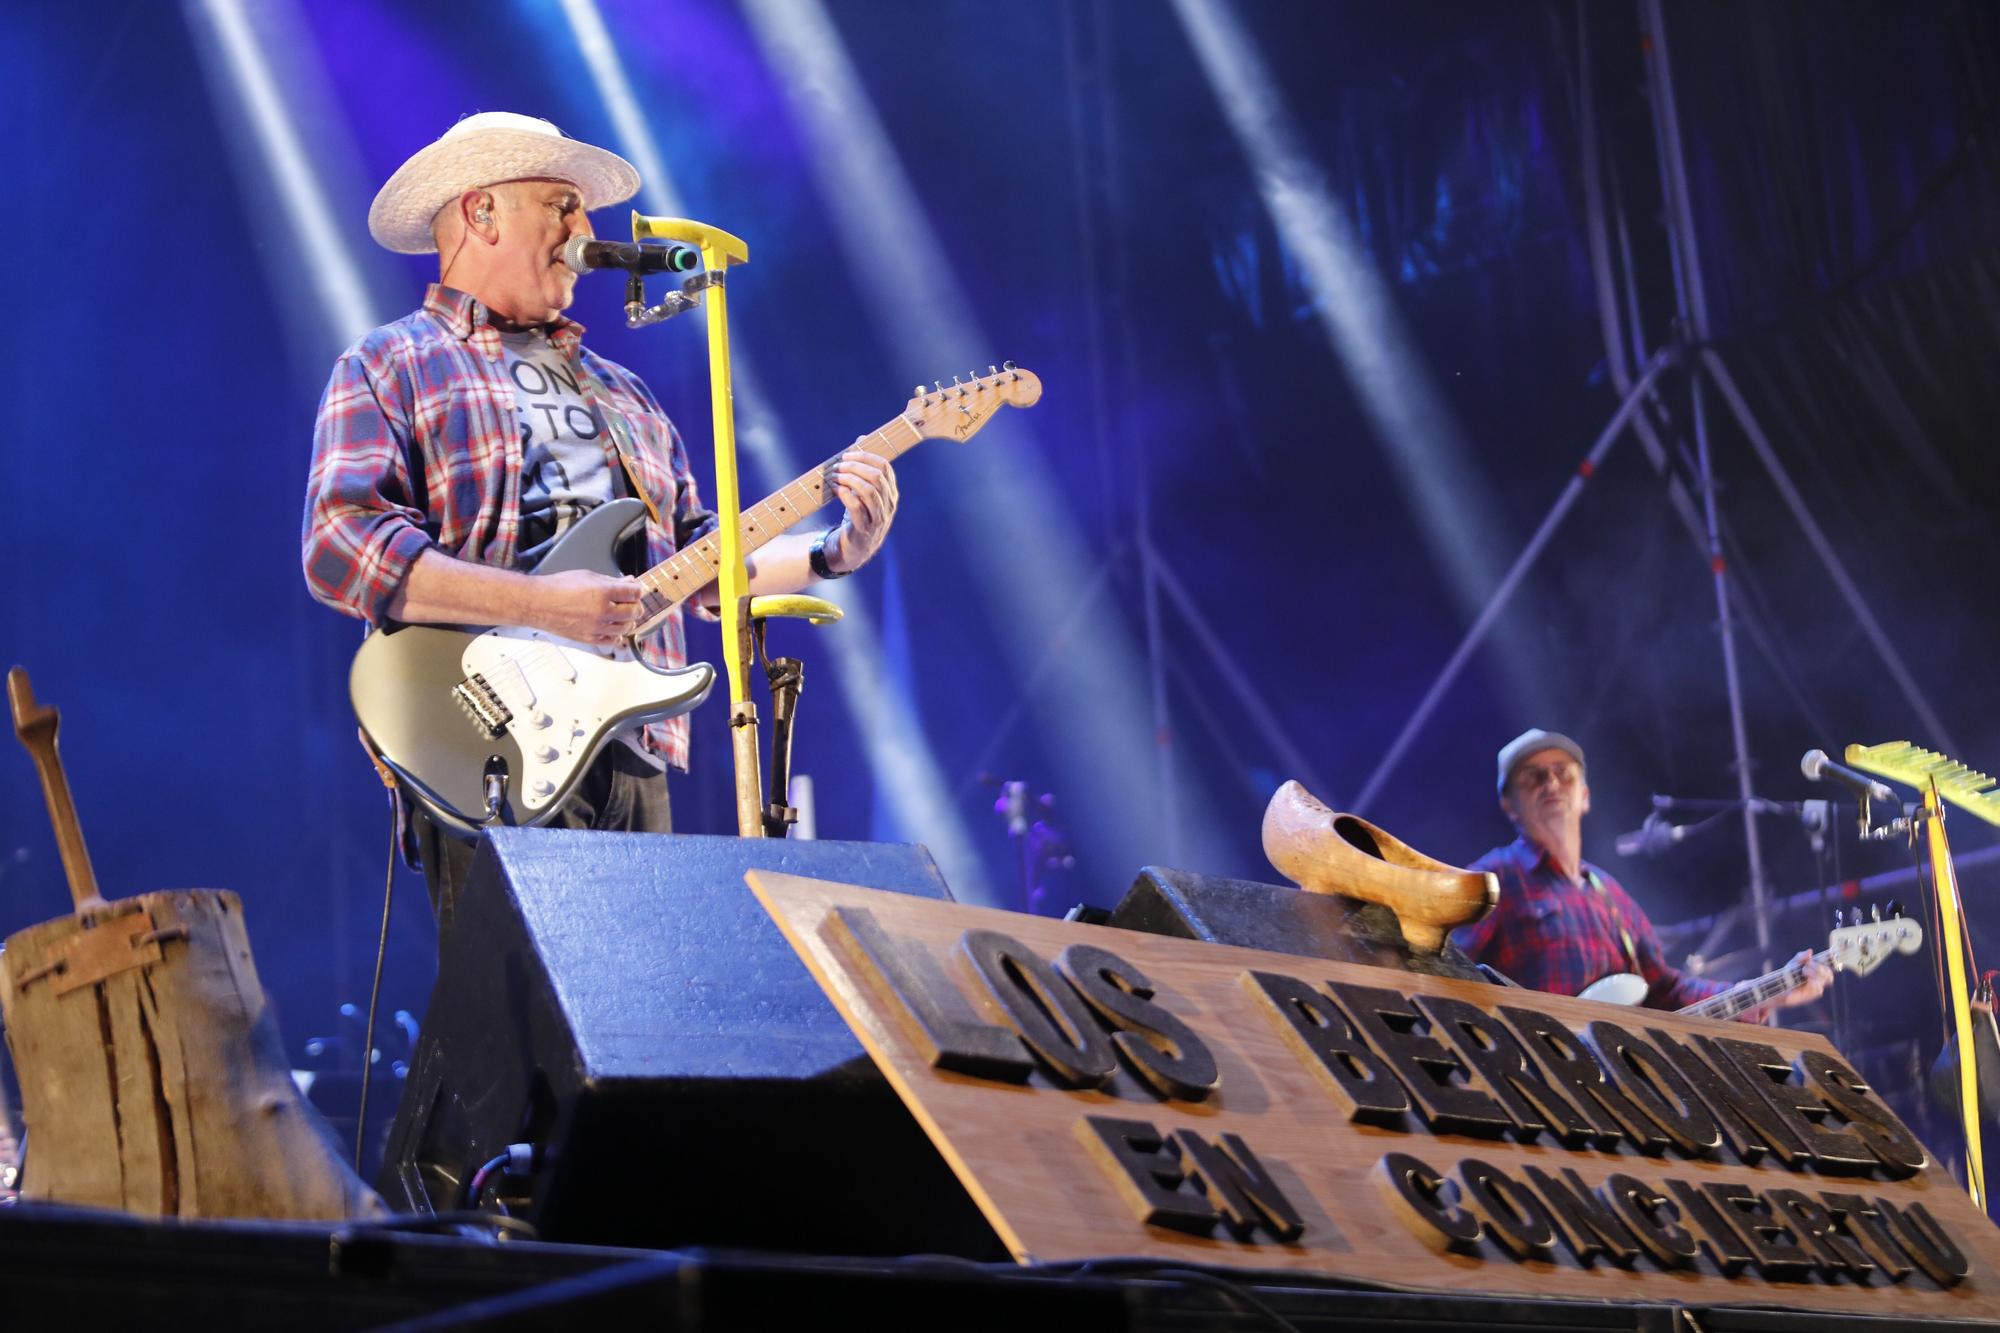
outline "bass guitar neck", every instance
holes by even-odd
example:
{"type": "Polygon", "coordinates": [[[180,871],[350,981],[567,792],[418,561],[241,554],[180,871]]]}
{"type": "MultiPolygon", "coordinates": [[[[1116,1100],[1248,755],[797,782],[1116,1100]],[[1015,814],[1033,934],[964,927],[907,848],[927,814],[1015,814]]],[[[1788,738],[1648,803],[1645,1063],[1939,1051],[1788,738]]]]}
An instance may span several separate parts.
{"type": "Polygon", "coordinates": [[[1738,984],[1716,995],[1676,1011],[1684,1016],[1722,1020],[1732,1019],[1752,1009],[1771,1003],[1805,986],[1809,980],[1811,965],[1829,963],[1834,957],[1834,951],[1828,948],[1813,955],[1810,964],[1794,963],[1738,984]]]}

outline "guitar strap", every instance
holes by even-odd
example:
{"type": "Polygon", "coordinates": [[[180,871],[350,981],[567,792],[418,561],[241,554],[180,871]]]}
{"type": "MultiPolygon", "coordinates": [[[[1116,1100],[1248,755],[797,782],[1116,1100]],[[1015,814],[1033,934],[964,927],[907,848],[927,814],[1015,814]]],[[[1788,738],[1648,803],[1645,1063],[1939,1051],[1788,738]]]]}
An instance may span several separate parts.
{"type": "MultiPolygon", "coordinates": [[[[1616,913],[1618,921],[1618,931],[1621,943],[1632,970],[1635,974],[1644,975],[1637,953],[1635,940],[1621,910],[1616,913]]],[[[1590,869],[1585,872],[1587,882],[1593,890],[1604,896],[1609,902],[1609,896],[1602,883],[1597,871],[1590,869]]]]}
{"type": "Polygon", "coordinates": [[[654,524],[663,530],[671,532],[654,501],[641,484],[638,472],[632,460],[633,447],[629,422],[607,402],[594,377],[585,366],[580,351],[576,361],[576,376],[584,397],[591,410],[604,422],[631,493],[641,500],[654,524]]]}

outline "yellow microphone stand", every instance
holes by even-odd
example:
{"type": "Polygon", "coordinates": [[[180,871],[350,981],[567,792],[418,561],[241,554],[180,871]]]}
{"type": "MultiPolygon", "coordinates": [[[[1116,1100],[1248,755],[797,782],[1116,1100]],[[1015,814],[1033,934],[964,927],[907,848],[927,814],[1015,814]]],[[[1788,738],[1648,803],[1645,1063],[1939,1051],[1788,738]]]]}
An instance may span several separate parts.
{"type": "Polygon", "coordinates": [[[1983,1209],[1987,1203],[1981,1136],[1982,1116],[1970,999],[1976,969],[1970,965],[1970,939],[1944,824],[1945,800],[2000,827],[2000,780],[1944,755],[1900,740],[1874,745],[1849,744],[1843,755],[1849,764],[1873,774],[1920,788],[1924,800],[1916,820],[1894,820],[1883,829],[1865,830],[1867,803],[1862,801],[1864,837],[1879,840],[1906,829],[1913,845],[1920,839],[1926,842],[1941,928],[1937,937],[1945,965],[1944,985],[1958,1055],[1960,1112],[1965,1133],[1967,1186],[1971,1199],[1983,1209]]]}
{"type": "Polygon", "coordinates": [[[746,242],[717,227],[687,219],[643,215],[632,212],[633,241],[653,239],[677,241],[699,248],[704,271],[696,282],[683,285],[705,290],[721,566],[717,573],[726,672],[730,691],[730,715],[739,833],[745,837],[764,836],[757,709],[749,695],[748,666],[751,659],[750,616],[747,570],[743,548],[728,335],[725,274],[729,266],[748,262],[746,242]]]}

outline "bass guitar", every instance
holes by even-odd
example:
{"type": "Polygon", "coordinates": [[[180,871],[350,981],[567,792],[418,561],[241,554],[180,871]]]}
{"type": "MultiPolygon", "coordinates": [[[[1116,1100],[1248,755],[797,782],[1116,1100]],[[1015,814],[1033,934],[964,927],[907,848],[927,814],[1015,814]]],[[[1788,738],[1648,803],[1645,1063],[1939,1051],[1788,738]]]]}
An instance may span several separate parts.
{"type": "MultiPolygon", "coordinates": [[[[443,824],[469,834],[488,824],[537,825],[552,817],[605,744],[625,730],[690,711],[707,696],[717,673],[706,662],[666,671],[639,659],[629,644],[593,646],[529,628],[403,625],[366,637],[350,668],[350,698],[367,743],[412,799],[443,824]]],[[[927,438],[970,439],[1001,406],[1031,407],[1042,394],[1038,377],[1009,363],[965,382],[916,393],[900,413],[856,445],[885,460],[893,460],[927,438]]],[[[641,500],[628,498],[602,504],[569,529],[534,571],[538,576],[582,568],[617,576],[616,548],[646,517],[641,500]]],[[[719,569],[720,534],[710,533],[639,576],[645,617],[633,640],[649,635],[676,606],[714,581],[719,569]]],[[[754,551],[830,501],[829,474],[838,454],[740,514],[743,551],[754,551]]]]}
{"type": "MultiPolygon", "coordinates": [[[[1838,972],[1867,975],[1893,954],[1913,952],[1922,946],[1923,930],[1917,921],[1897,916],[1836,928],[1830,932],[1828,948],[1812,955],[1811,963],[1828,963],[1838,972]]],[[[1799,962],[1739,983],[1720,993],[1676,1011],[1684,1016],[1725,1020],[1771,1002],[1807,984],[1810,965],[1799,962]]],[[[1599,979],[1580,993],[1580,998],[1633,1006],[1643,1001],[1650,988],[1643,978],[1634,973],[1617,973],[1599,979]]]]}

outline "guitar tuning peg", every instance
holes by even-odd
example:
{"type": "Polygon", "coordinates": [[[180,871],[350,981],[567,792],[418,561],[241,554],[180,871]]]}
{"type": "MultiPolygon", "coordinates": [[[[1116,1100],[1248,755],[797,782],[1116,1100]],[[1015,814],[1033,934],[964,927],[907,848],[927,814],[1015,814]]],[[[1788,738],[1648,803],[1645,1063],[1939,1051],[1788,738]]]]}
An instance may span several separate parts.
{"type": "Polygon", "coordinates": [[[1882,918],[1882,913],[1881,906],[1878,904],[1871,909],[1871,919],[1878,923],[1882,918]]]}
{"type": "Polygon", "coordinates": [[[957,386],[961,384],[961,376],[954,374],[954,385],[957,386]]]}
{"type": "Polygon", "coordinates": [[[1887,905],[1887,915],[1892,919],[1900,919],[1903,915],[1903,908],[1899,900],[1891,899],[1887,905]]]}
{"type": "Polygon", "coordinates": [[[1016,364],[1010,360],[1002,362],[1004,369],[1011,372],[1017,369],[1016,364]]]}
{"type": "Polygon", "coordinates": [[[928,396],[928,391],[920,384],[913,389],[913,397],[923,398],[928,396]]]}
{"type": "Polygon", "coordinates": [[[1834,913],[1833,920],[1834,928],[1838,929],[1843,927],[1844,909],[1836,909],[1834,913]]]}
{"type": "Polygon", "coordinates": [[[987,373],[989,377],[997,377],[999,371],[997,366],[989,364],[987,373]]]}
{"type": "Polygon", "coordinates": [[[943,393],[943,388],[941,380],[934,381],[934,390],[939,393],[943,393]]]}

